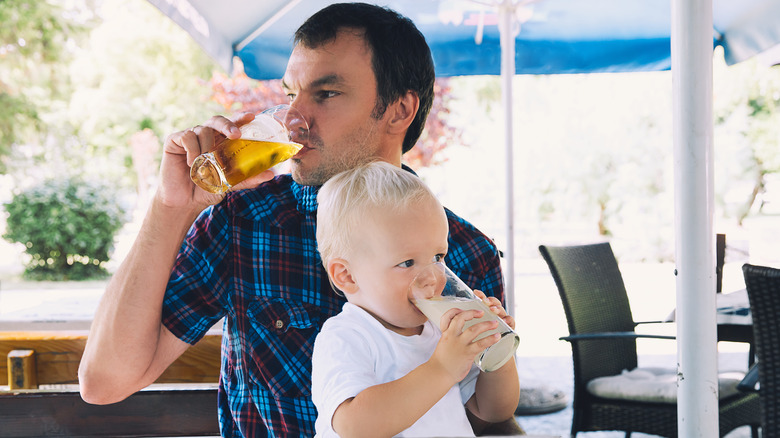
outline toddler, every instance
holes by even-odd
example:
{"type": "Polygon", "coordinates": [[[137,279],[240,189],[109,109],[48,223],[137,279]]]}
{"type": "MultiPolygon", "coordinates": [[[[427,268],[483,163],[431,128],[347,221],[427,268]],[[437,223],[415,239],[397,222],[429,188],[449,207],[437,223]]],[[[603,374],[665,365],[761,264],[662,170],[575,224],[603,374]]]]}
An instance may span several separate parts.
{"type": "MultiPolygon", "coordinates": [[[[441,318],[442,332],[413,305],[409,287],[417,273],[430,264],[443,262],[448,250],[448,222],[444,209],[427,186],[414,174],[385,162],[375,162],[340,173],[325,183],[318,193],[317,236],[318,248],[332,285],[348,300],[340,314],[326,321],[315,342],[313,357],[312,398],[318,410],[316,429],[317,437],[414,436],[474,436],[465,410],[487,422],[502,422],[512,417],[519,398],[519,385],[515,363],[512,359],[495,372],[483,373],[473,364],[476,355],[499,340],[497,334],[475,341],[481,333],[496,328],[497,321],[478,323],[464,331],[464,322],[482,315],[481,311],[452,309],[441,318]]],[[[514,321],[504,310],[499,300],[475,291],[513,329],[514,321]]]]}

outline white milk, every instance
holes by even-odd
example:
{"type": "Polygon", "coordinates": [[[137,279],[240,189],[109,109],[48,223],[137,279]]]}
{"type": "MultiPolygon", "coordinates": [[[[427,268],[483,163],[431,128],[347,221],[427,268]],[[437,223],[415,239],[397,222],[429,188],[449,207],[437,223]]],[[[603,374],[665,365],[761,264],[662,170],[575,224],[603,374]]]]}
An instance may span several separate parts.
{"type": "Polygon", "coordinates": [[[519,337],[513,332],[509,326],[494,313],[489,308],[483,301],[449,296],[440,296],[424,300],[415,300],[414,303],[429,320],[441,329],[440,324],[443,314],[453,308],[458,308],[462,310],[483,310],[483,316],[466,321],[464,325],[464,330],[480,322],[496,320],[500,323],[497,328],[480,334],[475,340],[478,340],[496,333],[501,333],[502,337],[498,342],[485,350],[475,358],[475,364],[484,371],[492,371],[499,368],[511,358],[519,343],[519,337]]]}

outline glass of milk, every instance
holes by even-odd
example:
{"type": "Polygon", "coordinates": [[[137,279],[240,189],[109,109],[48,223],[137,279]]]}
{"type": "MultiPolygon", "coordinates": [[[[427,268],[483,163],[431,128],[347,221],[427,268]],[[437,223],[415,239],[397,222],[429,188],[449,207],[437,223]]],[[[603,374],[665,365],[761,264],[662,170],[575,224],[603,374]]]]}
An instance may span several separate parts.
{"type": "Polygon", "coordinates": [[[431,322],[441,329],[440,322],[444,313],[453,308],[458,308],[464,310],[482,310],[484,316],[466,321],[464,330],[477,323],[492,320],[498,321],[498,327],[480,334],[475,340],[478,340],[496,333],[502,334],[500,340],[476,356],[475,363],[482,371],[489,372],[499,368],[512,358],[519,343],[519,336],[497,315],[459,278],[441,262],[426,266],[415,278],[410,286],[414,303],[431,322]]]}

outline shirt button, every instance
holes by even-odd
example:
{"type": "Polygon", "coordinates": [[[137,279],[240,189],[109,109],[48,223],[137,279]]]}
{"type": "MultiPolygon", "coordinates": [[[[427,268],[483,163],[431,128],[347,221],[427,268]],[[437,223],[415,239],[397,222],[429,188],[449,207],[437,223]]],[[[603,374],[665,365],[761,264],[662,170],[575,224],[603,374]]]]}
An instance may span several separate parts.
{"type": "Polygon", "coordinates": [[[275,322],[275,327],[278,329],[282,329],[284,325],[284,322],[280,319],[275,322]]]}

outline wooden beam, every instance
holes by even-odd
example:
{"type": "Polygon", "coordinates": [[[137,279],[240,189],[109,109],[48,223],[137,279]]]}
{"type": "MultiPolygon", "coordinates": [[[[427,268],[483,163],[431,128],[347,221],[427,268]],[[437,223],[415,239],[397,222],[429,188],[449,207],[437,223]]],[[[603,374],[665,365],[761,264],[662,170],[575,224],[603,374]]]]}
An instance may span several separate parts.
{"type": "MultiPolygon", "coordinates": [[[[77,377],[78,364],[81,358],[86,341],[87,331],[75,331],[73,332],[0,332],[0,356],[5,357],[13,350],[31,350],[36,352],[37,384],[74,384],[78,382],[77,377]]],[[[7,363],[6,361],[0,361],[0,385],[9,385],[7,363]]]]}
{"type": "MultiPolygon", "coordinates": [[[[34,350],[38,385],[78,384],[77,370],[87,339],[88,331],[32,331],[30,332],[0,332],[0,357],[6,358],[12,350],[34,350]]],[[[217,383],[219,378],[221,346],[221,333],[209,333],[199,342],[192,346],[169,367],[155,383],[217,383]]],[[[7,360],[0,360],[0,385],[9,385],[7,360]]]]}
{"type": "Polygon", "coordinates": [[[53,392],[38,390],[0,393],[0,437],[60,436],[75,437],[101,437],[184,436],[212,436],[219,435],[217,408],[217,390],[215,386],[205,389],[169,389],[141,391],[118,403],[101,406],[84,403],[77,391],[53,392]]]}

